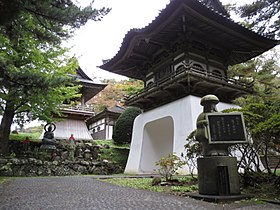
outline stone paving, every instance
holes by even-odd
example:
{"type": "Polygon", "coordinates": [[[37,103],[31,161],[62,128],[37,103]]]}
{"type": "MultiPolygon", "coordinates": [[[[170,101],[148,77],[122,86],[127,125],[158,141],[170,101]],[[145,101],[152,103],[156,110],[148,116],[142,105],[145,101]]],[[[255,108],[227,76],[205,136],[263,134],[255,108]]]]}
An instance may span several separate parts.
{"type": "Polygon", "coordinates": [[[174,196],[163,193],[157,193],[144,190],[138,190],[125,187],[116,186],[105,182],[100,181],[90,176],[76,176],[72,177],[54,177],[32,178],[18,178],[0,185],[0,210],[36,210],[51,209],[60,210],[65,209],[69,210],[76,209],[83,210],[87,209],[108,210],[167,210],[193,209],[197,210],[210,209],[258,209],[268,209],[272,210],[280,209],[280,205],[266,204],[253,205],[239,204],[217,204],[196,200],[191,198],[174,196]]]}

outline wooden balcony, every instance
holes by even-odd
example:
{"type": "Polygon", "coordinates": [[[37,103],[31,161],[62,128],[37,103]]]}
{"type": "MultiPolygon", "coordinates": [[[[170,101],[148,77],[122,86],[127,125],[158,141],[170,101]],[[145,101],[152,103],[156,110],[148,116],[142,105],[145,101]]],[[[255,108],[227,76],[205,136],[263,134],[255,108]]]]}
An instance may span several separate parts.
{"type": "Polygon", "coordinates": [[[142,91],[137,94],[126,99],[126,105],[139,107],[145,111],[149,110],[184,97],[190,95],[201,97],[208,94],[213,94],[217,96],[220,100],[220,101],[229,103],[233,100],[240,96],[253,93],[253,84],[243,83],[237,80],[232,79],[228,79],[220,76],[214,75],[201,69],[190,66],[183,66],[176,71],[157,81],[152,85],[143,89],[142,91]]]}
{"type": "Polygon", "coordinates": [[[63,118],[72,119],[81,120],[85,120],[90,117],[94,115],[94,111],[93,107],[89,106],[76,105],[72,106],[65,104],[64,104],[60,106],[60,111],[61,109],[62,116],[56,116],[54,117],[63,118]]]}
{"type": "Polygon", "coordinates": [[[71,105],[63,104],[61,107],[62,110],[67,109],[75,111],[82,111],[89,112],[93,113],[94,111],[94,110],[93,106],[89,106],[75,105],[71,105]]]}

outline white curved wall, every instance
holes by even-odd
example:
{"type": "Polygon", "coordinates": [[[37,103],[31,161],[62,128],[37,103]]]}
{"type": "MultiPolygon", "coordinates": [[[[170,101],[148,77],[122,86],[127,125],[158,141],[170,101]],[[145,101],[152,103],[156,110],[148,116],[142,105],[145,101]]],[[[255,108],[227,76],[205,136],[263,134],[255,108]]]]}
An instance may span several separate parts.
{"type": "MultiPolygon", "coordinates": [[[[167,155],[170,153],[174,153],[179,156],[184,152],[184,146],[186,142],[186,138],[196,127],[196,122],[197,116],[201,113],[203,109],[200,103],[201,98],[194,96],[188,96],[183,98],[141,114],[135,119],[133,129],[132,139],[128,161],[126,166],[125,173],[130,174],[144,174],[155,173],[156,168],[155,163],[157,161],[162,157],[167,155]]],[[[217,107],[220,110],[235,107],[233,104],[219,103],[217,107]]],[[[183,173],[188,173],[188,168],[184,167],[183,173]]]]}
{"type": "Polygon", "coordinates": [[[148,123],[144,127],[142,144],[143,144],[141,153],[140,162],[140,166],[139,170],[144,173],[149,173],[156,168],[155,162],[165,155],[173,152],[174,132],[174,125],[172,117],[168,116],[148,123]]]}

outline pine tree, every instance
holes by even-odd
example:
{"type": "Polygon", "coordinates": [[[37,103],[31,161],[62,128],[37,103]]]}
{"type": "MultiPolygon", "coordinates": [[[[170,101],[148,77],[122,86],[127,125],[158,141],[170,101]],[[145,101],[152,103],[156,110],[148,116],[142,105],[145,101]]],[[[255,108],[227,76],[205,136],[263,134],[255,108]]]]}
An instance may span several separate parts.
{"type": "Polygon", "coordinates": [[[247,4],[238,8],[237,10],[240,15],[250,24],[246,25],[250,27],[260,33],[266,34],[266,35],[271,37],[272,38],[276,37],[280,37],[280,1],[278,0],[259,0],[255,1],[251,4],[247,4]]]}
{"type": "Polygon", "coordinates": [[[73,85],[73,81],[68,75],[74,72],[77,67],[77,60],[66,56],[67,49],[60,47],[61,42],[71,36],[74,30],[82,26],[89,20],[99,20],[111,10],[102,7],[100,10],[92,9],[91,5],[84,8],[79,8],[70,0],[11,0],[9,1],[0,1],[0,8],[6,10],[0,12],[0,109],[0,113],[2,116],[0,127],[0,154],[7,154],[10,129],[13,121],[23,122],[27,119],[33,119],[38,118],[49,121],[51,113],[58,112],[58,106],[64,101],[76,97],[79,86],[73,85]]]}
{"type": "MultiPolygon", "coordinates": [[[[264,160],[268,163],[268,156],[269,152],[280,152],[280,113],[280,68],[277,63],[279,59],[275,51],[270,57],[266,56],[261,56],[245,63],[239,64],[234,66],[229,69],[229,76],[239,79],[254,82],[254,94],[236,99],[236,103],[242,107],[239,111],[243,112],[245,117],[246,125],[253,139],[253,145],[254,149],[251,151],[256,151],[260,154],[264,155],[264,160]]],[[[271,173],[271,169],[265,164],[267,171],[271,173]]]]}

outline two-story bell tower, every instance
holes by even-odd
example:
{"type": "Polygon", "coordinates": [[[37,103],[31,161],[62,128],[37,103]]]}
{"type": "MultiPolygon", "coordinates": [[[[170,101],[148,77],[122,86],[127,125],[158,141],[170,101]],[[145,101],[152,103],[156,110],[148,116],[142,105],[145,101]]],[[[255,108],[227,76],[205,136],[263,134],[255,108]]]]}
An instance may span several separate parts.
{"type": "Polygon", "coordinates": [[[195,129],[195,121],[201,110],[199,103],[201,97],[208,94],[214,94],[220,99],[219,110],[232,107],[231,101],[238,97],[253,92],[252,84],[243,83],[227,77],[228,66],[244,62],[274,47],[278,41],[270,39],[254,32],[232,21],[219,0],[172,0],[149,25],[141,29],[132,29],[126,34],[119,52],[110,60],[99,68],[132,78],[143,80],[145,84],[143,91],[127,99],[127,105],[140,107],[144,112],[135,119],[130,153],[125,173],[150,173],[154,172],[156,161],[169,153],[175,153],[179,155],[183,152],[186,138],[189,133],[195,129]]]}

